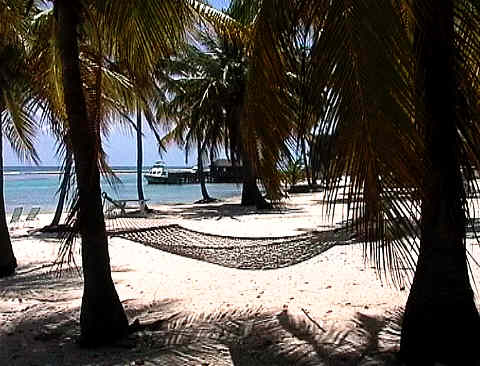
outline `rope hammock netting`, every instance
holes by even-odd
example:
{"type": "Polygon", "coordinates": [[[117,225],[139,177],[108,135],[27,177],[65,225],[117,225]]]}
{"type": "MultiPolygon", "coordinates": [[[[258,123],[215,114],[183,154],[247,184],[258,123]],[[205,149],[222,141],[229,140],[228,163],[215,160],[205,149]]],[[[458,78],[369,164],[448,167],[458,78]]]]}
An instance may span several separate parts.
{"type": "Polygon", "coordinates": [[[118,237],[143,244],[163,251],[232,268],[257,270],[264,269],[273,269],[290,266],[310,259],[324,252],[335,245],[349,244],[353,241],[348,238],[348,233],[343,229],[307,233],[293,236],[273,237],[242,237],[226,236],[204,233],[189,229],[176,224],[161,225],[158,219],[150,218],[116,217],[107,220],[107,229],[110,237],[118,237]]]}

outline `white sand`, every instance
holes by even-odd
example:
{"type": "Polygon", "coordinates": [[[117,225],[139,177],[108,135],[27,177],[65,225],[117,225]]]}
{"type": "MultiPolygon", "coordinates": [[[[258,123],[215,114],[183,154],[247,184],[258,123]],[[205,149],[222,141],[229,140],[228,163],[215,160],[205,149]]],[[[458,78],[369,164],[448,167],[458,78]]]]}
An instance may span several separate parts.
{"type": "MultiPolygon", "coordinates": [[[[127,310],[131,312],[170,299],[174,305],[170,312],[207,313],[232,309],[262,308],[277,311],[287,306],[292,313],[306,312],[323,327],[346,325],[356,313],[379,314],[405,304],[409,289],[400,291],[381,284],[371,266],[362,258],[362,245],[339,246],[300,264],[275,270],[258,271],[231,269],[167,253],[119,238],[109,240],[113,277],[119,295],[127,310]]],[[[48,270],[41,267],[55,260],[59,244],[57,239],[44,236],[22,237],[30,228],[23,228],[12,232],[14,251],[19,264],[17,276],[0,281],[0,339],[11,340],[8,347],[0,349],[0,364],[12,361],[13,343],[30,341],[28,337],[21,338],[16,330],[23,322],[38,318],[40,324],[55,321],[48,318],[53,312],[63,314],[64,318],[77,321],[82,291],[82,279],[74,274],[58,279],[50,275],[40,275],[48,270]]],[[[314,229],[325,230],[344,219],[341,207],[337,211],[333,221],[322,216],[321,193],[293,195],[281,211],[262,213],[232,205],[236,200],[221,204],[204,206],[166,205],[155,207],[162,212],[164,223],[178,223],[188,228],[211,233],[239,236],[272,236],[291,235],[314,229]]],[[[43,213],[33,226],[39,227],[49,222],[51,215],[43,213]]],[[[21,355],[17,359],[26,361],[21,355]]]]}

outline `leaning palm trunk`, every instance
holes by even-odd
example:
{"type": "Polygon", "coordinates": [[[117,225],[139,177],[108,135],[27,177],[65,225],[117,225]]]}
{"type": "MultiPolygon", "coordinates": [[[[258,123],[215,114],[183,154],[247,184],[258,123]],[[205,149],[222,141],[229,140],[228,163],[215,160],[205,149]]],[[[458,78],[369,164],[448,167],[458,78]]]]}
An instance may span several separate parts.
{"type": "Polygon", "coordinates": [[[65,167],[62,180],[60,187],[59,199],[57,203],[56,211],[55,212],[54,217],[49,227],[55,227],[59,225],[62,213],[63,213],[65,202],[70,185],[72,167],[73,165],[73,158],[71,153],[68,149],[66,153],[67,154],[66,159],[65,167]]]}
{"type": "Polygon", "coordinates": [[[15,257],[12,246],[6,219],[5,205],[4,200],[4,186],[3,163],[3,148],[2,144],[3,136],[1,128],[0,129],[0,278],[11,275],[15,272],[15,268],[17,267],[17,262],[15,257]]]}
{"type": "Polygon", "coordinates": [[[137,143],[137,184],[138,200],[144,200],[143,183],[142,179],[143,161],[143,152],[142,119],[142,114],[141,109],[137,105],[137,127],[136,131],[137,143]]]}
{"type": "Polygon", "coordinates": [[[125,335],[128,329],[128,322],[111,277],[110,263],[107,238],[101,200],[100,177],[97,163],[99,154],[100,138],[98,123],[88,119],[79,66],[78,33],[80,3],[76,1],[57,0],[54,4],[58,25],[57,39],[62,59],[62,67],[64,95],[69,127],[69,136],[73,149],[79,199],[79,225],[82,243],[82,258],[84,281],[84,291],[82,299],[80,320],[81,332],[81,341],[84,345],[91,346],[109,343],[125,335]]]}
{"type": "Polygon", "coordinates": [[[203,202],[206,203],[213,201],[213,200],[209,195],[206,186],[206,181],[204,171],[202,155],[203,155],[204,147],[202,149],[202,145],[201,140],[197,141],[197,165],[198,171],[197,171],[199,178],[200,183],[203,202]]]}
{"type": "Polygon", "coordinates": [[[306,137],[302,137],[301,144],[301,151],[303,162],[305,169],[305,177],[307,181],[308,186],[312,187],[313,185],[311,177],[309,164],[306,151],[306,137]]]}
{"type": "Polygon", "coordinates": [[[459,164],[459,144],[455,111],[457,87],[454,70],[453,1],[417,0],[417,19],[422,20],[417,31],[417,37],[419,53],[416,82],[418,97],[425,101],[424,124],[427,170],[424,179],[423,193],[420,250],[416,271],[405,311],[401,343],[401,355],[408,365],[433,365],[437,361],[452,365],[473,365],[475,359],[480,358],[476,348],[477,340],[473,336],[480,328],[480,318],[474,303],[474,296],[469,281],[465,243],[465,195],[459,164]]]}

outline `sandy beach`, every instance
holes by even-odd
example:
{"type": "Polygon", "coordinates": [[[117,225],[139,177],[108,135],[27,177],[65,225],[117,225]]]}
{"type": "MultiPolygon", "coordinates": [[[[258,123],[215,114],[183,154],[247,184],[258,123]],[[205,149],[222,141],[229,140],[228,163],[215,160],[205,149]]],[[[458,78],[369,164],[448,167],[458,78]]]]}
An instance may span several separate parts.
{"type": "MultiPolygon", "coordinates": [[[[266,317],[279,325],[284,320],[300,329],[308,329],[311,338],[297,334],[284,324],[283,333],[287,331],[293,343],[315,349],[302,362],[318,360],[325,356],[313,344],[311,340],[329,336],[334,338],[359,326],[353,320],[361,314],[372,323],[404,305],[408,295],[408,289],[395,289],[380,281],[369,263],[364,261],[361,244],[336,246],[309,260],[284,268],[269,270],[244,270],[225,267],[165,252],[120,238],[111,238],[109,242],[113,278],[119,295],[132,323],[136,319],[146,322],[178,316],[162,327],[162,340],[150,333],[136,338],[135,346],[111,349],[81,350],[74,342],[79,332],[78,322],[82,291],[82,279],[75,270],[65,270],[60,278],[50,267],[58,254],[59,241],[55,236],[43,234],[27,235],[31,230],[47,224],[51,218],[51,214],[42,214],[32,226],[12,230],[12,242],[19,265],[16,276],[0,280],[0,365],[148,365],[161,364],[204,365],[277,364],[246,361],[242,363],[234,348],[216,352],[216,356],[207,355],[187,361],[178,355],[178,364],[172,354],[172,347],[164,347],[165,335],[182,325],[192,331],[193,324],[208,323],[212,326],[237,319],[249,319],[253,316],[266,317]],[[141,342],[146,337],[153,341],[147,345],[141,342]]],[[[238,198],[209,205],[163,205],[155,207],[161,224],[175,223],[192,230],[221,235],[258,237],[293,235],[311,231],[332,229],[346,217],[340,205],[333,219],[323,216],[322,193],[293,194],[281,208],[273,211],[257,211],[252,208],[240,208],[238,198]]],[[[334,359],[333,364],[360,364],[357,356],[334,359]]],[[[394,342],[386,350],[394,350],[399,345],[394,342]]],[[[76,263],[82,264],[76,249],[76,263]]],[[[279,364],[302,364],[296,362],[279,364]]],[[[473,269],[476,278],[478,269],[473,269]]]]}

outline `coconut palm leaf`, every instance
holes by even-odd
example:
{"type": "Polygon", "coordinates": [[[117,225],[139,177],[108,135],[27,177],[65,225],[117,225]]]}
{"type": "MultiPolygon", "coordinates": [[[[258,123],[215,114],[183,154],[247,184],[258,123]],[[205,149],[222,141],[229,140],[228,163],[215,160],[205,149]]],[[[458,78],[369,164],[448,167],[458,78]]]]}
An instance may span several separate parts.
{"type": "MultiPolygon", "coordinates": [[[[288,108],[289,93],[285,79],[286,65],[279,42],[272,27],[275,27],[276,20],[272,23],[272,19],[277,19],[280,14],[276,12],[274,5],[265,2],[254,17],[250,25],[251,39],[244,47],[248,60],[248,71],[245,96],[240,135],[244,144],[243,149],[251,159],[253,167],[263,182],[271,196],[278,199],[280,195],[280,178],[277,167],[282,155],[290,155],[290,148],[288,142],[291,135],[293,118],[292,110],[288,108]],[[270,92],[265,93],[266,84],[270,92]]],[[[236,6],[234,1],[232,6],[236,6]]]]}
{"type": "MultiPolygon", "coordinates": [[[[227,92],[225,72],[221,66],[221,62],[217,54],[208,47],[207,53],[194,46],[189,46],[183,55],[167,62],[162,63],[159,67],[158,77],[161,83],[167,90],[163,105],[159,110],[161,119],[176,121],[163,139],[166,143],[176,142],[185,148],[186,159],[188,156],[193,142],[196,146],[198,142],[215,150],[223,140],[224,117],[223,113],[225,94],[227,92]]],[[[203,47],[211,46],[209,37],[205,36],[201,41],[203,47]]]]}
{"type": "Polygon", "coordinates": [[[37,127],[37,123],[34,121],[29,113],[25,111],[25,107],[22,107],[17,104],[19,99],[19,97],[5,90],[3,92],[5,109],[1,115],[1,118],[3,133],[6,137],[12,149],[22,161],[32,161],[36,163],[39,163],[39,158],[34,146],[37,127]]]}
{"type": "Polygon", "coordinates": [[[105,53],[110,55],[114,59],[123,62],[126,68],[142,75],[148,75],[152,67],[162,55],[164,57],[172,54],[185,39],[184,29],[189,27],[193,14],[186,2],[170,1],[136,1],[130,2],[124,6],[118,6],[117,2],[109,0],[96,4],[95,10],[101,18],[99,21],[102,26],[103,37],[105,41],[105,53]]]}
{"type": "MultiPolygon", "coordinates": [[[[38,157],[33,147],[35,129],[36,125],[32,119],[35,111],[34,105],[30,104],[31,98],[32,79],[28,69],[28,54],[26,46],[28,38],[27,27],[29,19],[25,16],[24,1],[0,1],[0,124],[0,144],[3,144],[3,136],[6,136],[10,144],[21,160],[31,160],[38,163],[38,157]]],[[[6,220],[3,190],[3,156],[0,156],[0,247],[1,252],[0,267],[0,276],[6,276],[14,274],[17,262],[13,252],[6,220]]]]}
{"type": "MultiPolygon", "coordinates": [[[[410,218],[402,224],[404,231],[414,235],[414,226],[409,223],[418,219],[418,208],[397,199],[388,190],[410,188],[405,194],[418,202],[418,191],[410,187],[419,187],[423,176],[423,166],[416,166],[411,162],[421,161],[422,142],[412,118],[415,107],[412,74],[412,54],[405,27],[398,17],[398,12],[391,3],[349,2],[335,2],[329,6],[324,2],[309,5],[305,1],[292,2],[287,11],[276,11],[281,5],[276,1],[267,1],[256,18],[258,45],[251,57],[257,65],[251,69],[253,84],[246,98],[263,99],[263,103],[253,103],[254,107],[248,109],[249,121],[261,120],[265,122],[261,129],[249,128],[260,138],[248,140],[265,142],[250,146],[250,151],[257,149],[264,162],[256,162],[266,171],[273,172],[275,157],[282,147],[273,141],[284,141],[291,133],[290,121],[296,118],[289,107],[288,80],[286,70],[294,70],[296,55],[292,53],[299,28],[285,27],[285,24],[301,24],[305,26],[321,28],[312,45],[310,53],[312,67],[308,104],[319,106],[313,110],[319,118],[319,134],[335,135],[335,160],[328,162],[327,185],[333,191],[329,197],[332,202],[336,201],[336,192],[342,183],[337,178],[343,176],[349,177],[351,184],[347,194],[355,223],[362,227],[368,238],[375,243],[369,251],[379,268],[393,270],[399,266],[403,268],[412,266],[411,249],[415,242],[402,245],[385,246],[383,240],[375,241],[391,230],[388,223],[397,215],[410,218]],[[365,198],[365,205],[354,198],[361,195],[365,198]],[[276,92],[266,92],[265,85],[276,92]],[[276,21],[270,22],[274,13],[276,21]],[[406,248],[398,254],[398,248],[406,248]]],[[[397,273],[394,278],[400,281],[401,274],[397,273]]],[[[328,212],[334,212],[331,204],[328,212]]]]}
{"type": "MultiPolygon", "coordinates": [[[[7,138],[12,148],[22,160],[31,160],[38,163],[38,156],[34,148],[34,137],[37,125],[32,117],[35,112],[35,105],[31,103],[31,94],[29,89],[33,81],[28,72],[28,64],[27,53],[20,33],[21,29],[13,28],[1,29],[8,33],[1,34],[6,37],[0,45],[0,82],[2,86],[0,88],[0,109],[3,132],[7,138]]],[[[24,19],[19,20],[16,18],[18,22],[22,23],[24,19]]],[[[3,14],[8,19],[13,20],[8,17],[7,14],[3,14]]]]}

